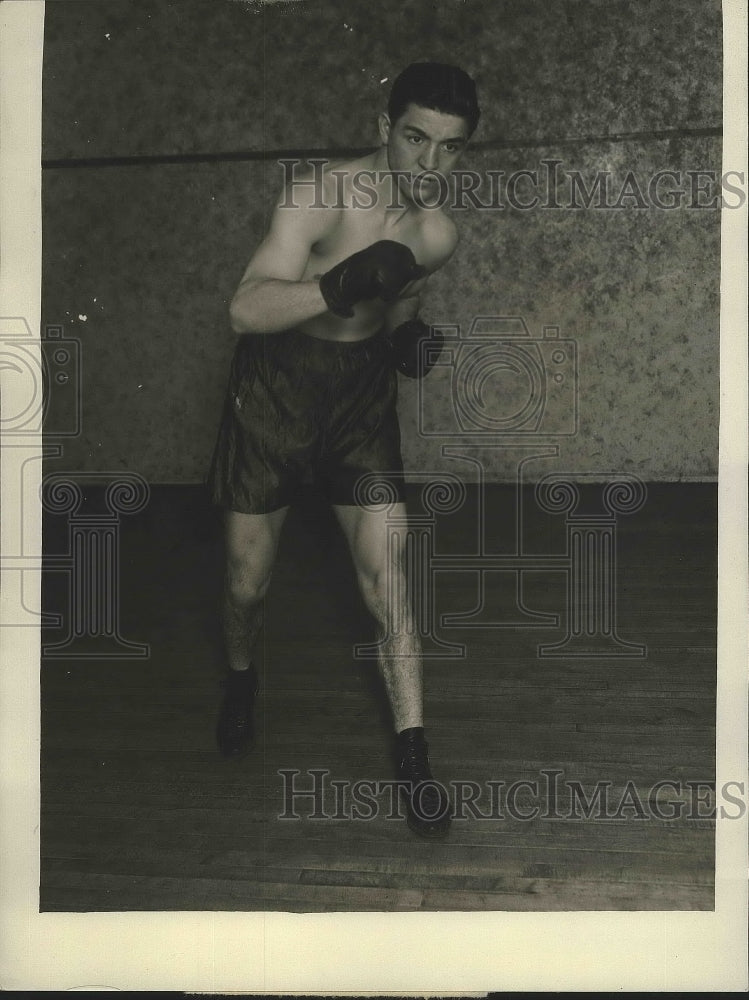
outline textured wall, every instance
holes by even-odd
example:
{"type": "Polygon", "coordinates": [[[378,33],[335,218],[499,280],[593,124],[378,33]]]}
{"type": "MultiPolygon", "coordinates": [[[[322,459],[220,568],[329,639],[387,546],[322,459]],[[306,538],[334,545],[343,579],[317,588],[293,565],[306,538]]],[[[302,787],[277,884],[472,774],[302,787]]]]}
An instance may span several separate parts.
{"type": "MultiPolygon", "coordinates": [[[[656,170],[688,171],[720,169],[720,7],[711,0],[664,2],[472,0],[440,3],[298,2],[271,6],[228,0],[181,0],[177,2],[59,0],[47,5],[44,90],[44,322],[60,322],[83,343],[83,435],[65,446],[65,467],[86,470],[132,469],[157,482],[200,481],[210,454],[232,345],[225,307],[262,232],[268,206],[281,181],[275,151],[363,148],[374,142],[374,118],[395,72],[414,58],[449,59],[465,66],[478,81],[484,112],[475,147],[463,165],[481,170],[540,169],[543,158],[563,160],[562,171],[579,170],[590,183],[598,170],[611,170],[613,201],[629,169],[643,186],[656,170]],[[256,155],[250,163],[230,159],[237,151],[256,155]]],[[[535,338],[550,324],[578,344],[578,434],[560,439],[560,465],[576,472],[631,471],[649,479],[713,478],[717,469],[719,211],[641,207],[630,197],[619,210],[492,209],[455,212],[463,239],[456,257],[435,279],[424,313],[431,321],[468,327],[474,315],[523,316],[535,338]]],[[[452,426],[448,371],[429,376],[420,402],[414,385],[402,382],[401,407],[406,460],[417,469],[440,466],[440,437],[418,435],[417,403],[427,429],[452,426]]],[[[541,430],[552,434],[567,427],[570,398],[551,398],[541,430]]],[[[513,475],[513,452],[491,448],[485,454],[494,479],[513,475]]],[[[521,390],[506,371],[495,380],[500,409],[521,390]]]]}

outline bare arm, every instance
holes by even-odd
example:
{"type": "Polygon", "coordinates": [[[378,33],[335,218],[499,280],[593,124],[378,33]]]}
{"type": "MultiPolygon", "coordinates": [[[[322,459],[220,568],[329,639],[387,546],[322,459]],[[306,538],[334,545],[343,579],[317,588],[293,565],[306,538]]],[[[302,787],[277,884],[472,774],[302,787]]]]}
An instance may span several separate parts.
{"type": "Polygon", "coordinates": [[[301,206],[293,209],[276,207],[268,234],[252,258],[230,305],[230,317],[233,330],[237,333],[275,333],[328,311],[317,281],[301,281],[312,246],[324,233],[330,222],[330,215],[328,211],[301,206]]]}
{"type": "Polygon", "coordinates": [[[453,223],[448,220],[444,220],[431,248],[431,258],[427,264],[428,272],[426,276],[411,283],[406,287],[402,296],[388,307],[385,318],[385,331],[391,333],[404,323],[417,318],[429,275],[440,269],[451,258],[458,244],[457,232],[453,223]]]}
{"type": "Polygon", "coordinates": [[[235,333],[277,333],[328,311],[321,294],[317,281],[304,282],[278,279],[261,279],[255,278],[242,281],[230,307],[231,326],[235,333]]]}
{"type": "Polygon", "coordinates": [[[390,334],[401,324],[417,317],[420,307],[421,295],[426,279],[420,279],[412,284],[405,295],[397,300],[388,307],[385,317],[385,331],[390,334]]]}

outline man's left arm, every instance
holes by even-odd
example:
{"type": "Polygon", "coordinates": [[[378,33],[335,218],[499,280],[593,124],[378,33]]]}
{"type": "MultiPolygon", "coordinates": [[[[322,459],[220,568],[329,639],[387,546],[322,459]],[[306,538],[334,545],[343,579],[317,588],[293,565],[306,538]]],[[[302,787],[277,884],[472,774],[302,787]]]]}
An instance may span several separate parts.
{"type": "Polygon", "coordinates": [[[399,298],[390,304],[385,315],[385,332],[390,334],[403,324],[417,319],[427,281],[430,275],[440,269],[449,261],[456,249],[459,241],[457,229],[451,218],[441,215],[437,215],[432,218],[428,235],[429,252],[428,259],[421,262],[425,268],[425,274],[407,285],[399,298]]]}
{"type": "Polygon", "coordinates": [[[429,372],[438,358],[442,347],[443,340],[441,332],[432,328],[418,317],[423,281],[419,281],[419,291],[411,289],[407,295],[393,303],[386,314],[385,334],[391,365],[404,376],[414,379],[422,378],[429,372]]]}
{"type": "Polygon", "coordinates": [[[452,255],[457,243],[457,235],[452,224],[443,237],[436,259],[427,265],[428,273],[407,287],[403,296],[391,305],[386,314],[385,337],[388,344],[391,362],[394,368],[408,378],[419,379],[427,375],[438,359],[443,345],[443,336],[441,331],[430,326],[418,317],[423,291],[429,274],[443,266],[452,255]]]}
{"type": "Polygon", "coordinates": [[[385,314],[385,331],[388,335],[392,333],[401,325],[406,322],[417,318],[421,303],[423,290],[427,280],[423,278],[413,283],[408,289],[405,295],[389,305],[385,314]]]}

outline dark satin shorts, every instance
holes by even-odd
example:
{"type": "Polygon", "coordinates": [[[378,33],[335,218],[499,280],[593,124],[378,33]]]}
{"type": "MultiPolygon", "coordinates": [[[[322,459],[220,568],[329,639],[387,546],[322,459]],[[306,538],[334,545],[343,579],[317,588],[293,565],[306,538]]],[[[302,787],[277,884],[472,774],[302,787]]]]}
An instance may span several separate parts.
{"type": "Polygon", "coordinates": [[[396,408],[397,374],[388,363],[381,334],[360,342],[341,343],[314,338],[296,330],[273,334],[245,334],[240,339],[233,359],[226,400],[208,481],[214,504],[242,513],[267,513],[293,503],[302,485],[320,488],[331,503],[360,506],[404,498],[400,434],[396,408]]]}

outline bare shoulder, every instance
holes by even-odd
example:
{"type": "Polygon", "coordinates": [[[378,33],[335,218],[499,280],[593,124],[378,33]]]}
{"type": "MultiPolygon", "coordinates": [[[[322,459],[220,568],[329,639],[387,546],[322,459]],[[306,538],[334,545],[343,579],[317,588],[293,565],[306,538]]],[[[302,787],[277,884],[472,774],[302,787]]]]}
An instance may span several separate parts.
{"type": "Polygon", "coordinates": [[[330,172],[336,169],[336,164],[328,160],[298,161],[286,161],[284,182],[275,202],[271,230],[295,231],[306,237],[308,243],[318,240],[334,229],[339,219],[340,209],[336,202],[335,191],[335,174],[330,172]]]}
{"type": "Polygon", "coordinates": [[[359,168],[360,161],[342,160],[313,159],[305,160],[285,161],[284,183],[276,206],[320,211],[326,209],[334,210],[343,208],[342,191],[349,186],[346,182],[359,168]]]}

